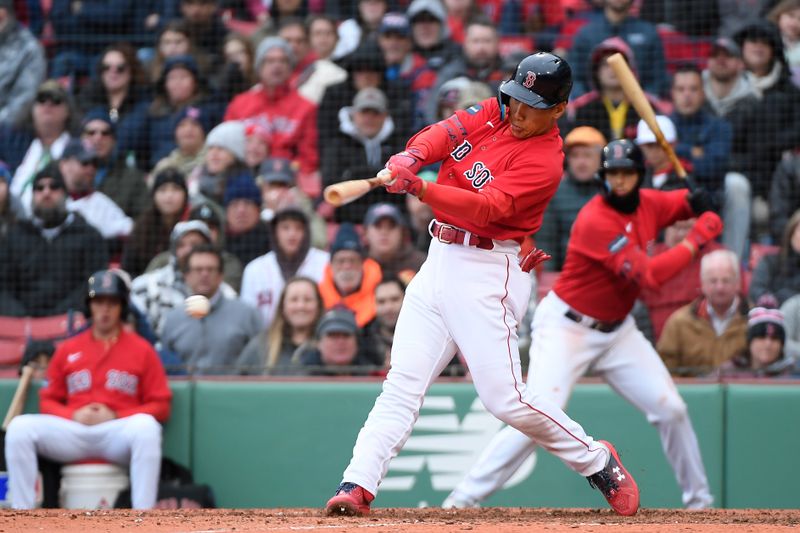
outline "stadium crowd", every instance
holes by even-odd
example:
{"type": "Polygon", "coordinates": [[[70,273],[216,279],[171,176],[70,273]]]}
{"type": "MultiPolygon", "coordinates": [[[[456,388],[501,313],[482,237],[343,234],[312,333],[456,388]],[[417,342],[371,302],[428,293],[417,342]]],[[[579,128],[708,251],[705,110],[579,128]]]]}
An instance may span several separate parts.
{"type": "MultiPolygon", "coordinates": [[[[619,52],[638,76],[666,136],[696,184],[709,192],[726,228],[719,242],[706,247],[692,265],[658,291],[646,290],[636,310],[637,321],[674,374],[695,376],[784,376],[798,373],[795,361],[800,354],[800,29],[800,0],[719,1],[579,0],[148,0],[0,0],[0,317],[46,317],[84,311],[86,281],[93,272],[111,267],[130,289],[130,326],[152,343],[170,375],[384,375],[389,365],[393,332],[406,286],[426,258],[432,210],[413,196],[391,195],[380,189],[338,209],[321,199],[325,185],[375,175],[415,131],[494,95],[522,57],[534,50],[552,50],[569,60],[575,82],[566,114],[559,123],[566,155],[564,177],[539,232],[522,245],[525,253],[535,244],[554,256],[536,276],[541,296],[562,267],[571,227],[579,210],[596,192],[601,149],[609,140],[629,138],[642,149],[647,168],[643,186],[665,190],[685,187],[659,143],[627,100],[606,58],[619,52]],[[183,310],[185,298],[198,293],[212,303],[208,316],[194,319],[183,310]]],[[[693,224],[692,219],[670,226],[648,252],[656,254],[680,241],[693,224]]],[[[462,376],[466,371],[456,357],[446,372],[462,376]]],[[[421,177],[435,181],[437,168],[424,168],[421,177]]]]}

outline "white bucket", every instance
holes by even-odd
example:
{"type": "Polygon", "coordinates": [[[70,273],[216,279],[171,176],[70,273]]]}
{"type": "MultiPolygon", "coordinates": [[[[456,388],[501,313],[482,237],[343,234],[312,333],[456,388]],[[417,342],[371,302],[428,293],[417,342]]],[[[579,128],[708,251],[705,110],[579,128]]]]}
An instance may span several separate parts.
{"type": "Polygon", "coordinates": [[[118,494],[129,486],[129,480],[126,469],[113,464],[78,464],[64,466],[61,471],[62,475],[59,497],[61,507],[69,509],[112,509],[118,494]]]}

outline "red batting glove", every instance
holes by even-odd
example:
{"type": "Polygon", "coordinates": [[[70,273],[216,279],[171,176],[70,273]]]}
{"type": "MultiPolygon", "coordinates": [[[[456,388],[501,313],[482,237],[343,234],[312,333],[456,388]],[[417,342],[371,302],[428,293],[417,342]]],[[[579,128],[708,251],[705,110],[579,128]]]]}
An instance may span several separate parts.
{"type": "Polygon", "coordinates": [[[721,234],[723,229],[723,223],[719,216],[712,211],[706,211],[700,215],[694,225],[684,239],[694,245],[697,250],[721,234]]]}
{"type": "Polygon", "coordinates": [[[534,247],[520,262],[520,267],[523,272],[529,272],[535,268],[538,265],[550,259],[552,257],[543,250],[534,247]]]}
{"type": "Polygon", "coordinates": [[[396,165],[390,160],[387,164],[387,169],[389,169],[394,179],[384,186],[388,192],[397,194],[408,193],[418,197],[423,187],[423,180],[417,176],[414,172],[405,167],[396,165]]]}
{"type": "Polygon", "coordinates": [[[421,151],[415,147],[410,147],[406,150],[390,157],[386,165],[388,169],[390,164],[397,167],[402,167],[406,168],[415,174],[418,173],[422,165],[422,162],[425,158],[421,151]]]}

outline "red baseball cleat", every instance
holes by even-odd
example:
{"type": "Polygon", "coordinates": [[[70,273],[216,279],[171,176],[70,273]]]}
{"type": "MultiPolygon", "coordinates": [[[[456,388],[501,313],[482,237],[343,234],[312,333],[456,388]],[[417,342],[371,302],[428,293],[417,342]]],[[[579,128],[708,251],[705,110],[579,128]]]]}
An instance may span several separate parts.
{"type": "Polygon", "coordinates": [[[374,495],[355,483],[343,482],[337,489],[336,494],[326,503],[326,511],[327,515],[332,516],[336,515],[343,516],[364,516],[370,513],[370,504],[374,499],[374,495]]]}
{"type": "Polygon", "coordinates": [[[616,450],[609,442],[600,440],[608,449],[610,453],[609,461],[605,467],[597,473],[587,477],[591,486],[600,490],[612,508],[619,514],[625,516],[631,516],[637,512],[639,505],[639,489],[634,479],[622,464],[616,450]]]}

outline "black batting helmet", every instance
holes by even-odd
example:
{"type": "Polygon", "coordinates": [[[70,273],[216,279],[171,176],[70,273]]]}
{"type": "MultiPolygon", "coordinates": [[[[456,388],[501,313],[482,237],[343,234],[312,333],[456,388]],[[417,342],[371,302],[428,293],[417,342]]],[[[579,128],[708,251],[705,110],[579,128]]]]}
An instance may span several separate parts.
{"type": "Polygon", "coordinates": [[[635,169],[641,178],[644,176],[645,168],[644,158],[641,149],[634,143],[627,139],[610,141],[603,149],[601,157],[601,165],[598,171],[601,178],[605,179],[605,171],[613,169],[635,169]]]}
{"type": "Polygon", "coordinates": [[[87,291],[85,303],[87,316],[91,315],[90,301],[95,298],[101,296],[110,296],[118,298],[122,306],[122,317],[126,317],[128,306],[129,288],[125,280],[116,272],[112,270],[102,270],[96,272],[89,277],[87,285],[87,291]]]}
{"type": "Polygon", "coordinates": [[[511,97],[532,107],[540,109],[549,109],[561,102],[567,102],[572,86],[572,74],[570,66],[565,60],[554,54],[545,52],[537,52],[522,59],[517,66],[513,78],[503,83],[498,90],[498,98],[501,105],[508,105],[511,97]]]}

